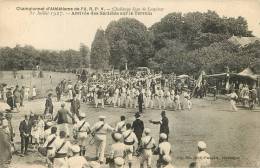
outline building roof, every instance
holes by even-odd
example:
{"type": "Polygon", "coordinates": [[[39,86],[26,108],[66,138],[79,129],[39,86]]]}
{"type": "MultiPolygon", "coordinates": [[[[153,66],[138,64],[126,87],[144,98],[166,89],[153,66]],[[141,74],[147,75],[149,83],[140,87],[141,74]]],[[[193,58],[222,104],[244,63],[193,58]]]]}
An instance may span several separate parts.
{"type": "Polygon", "coordinates": [[[240,76],[247,77],[253,79],[253,80],[257,80],[257,75],[255,74],[254,73],[251,68],[247,68],[245,69],[241,72],[237,74],[240,76]]]}

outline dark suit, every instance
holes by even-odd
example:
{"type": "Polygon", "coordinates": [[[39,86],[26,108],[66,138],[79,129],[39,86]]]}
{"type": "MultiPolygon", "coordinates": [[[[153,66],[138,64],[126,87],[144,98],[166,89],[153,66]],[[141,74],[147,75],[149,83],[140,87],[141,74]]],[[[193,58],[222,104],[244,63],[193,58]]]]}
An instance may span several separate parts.
{"type": "Polygon", "coordinates": [[[68,123],[68,114],[71,118],[72,117],[68,110],[66,109],[60,109],[57,113],[54,119],[55,122],[57,119],[57,123],[60,124],[68,123]]]}
{"type": "Polygon", "coordinates": [[[141,92],[138,96],[138,101],[139,113],[142,113],[143,97],[143,95],[141,92]]]}
{"type": "MultiPolygon", "coordinates": [[[[165,133],[167,136],[167,142],[168,140],[169,132],[169,128],[168,124],[169,122],[167,117],[165,116],[163,116],[161,121],[153,121],[152,123],[156,124],[160,124],[160,134],[163,133],[165,133]]],[[[161,142],[161,140],[158,141],[161,142]]]]}
{"type": "Polygon", "coordinates": [[[49,97],[46,99],[45,108],[44,114],[49,114],[47,113],[52,114],[53,114],[53,106],[52,99],[49,97]]]}
{"type": "Polygon", "coordinates": [[[27,153],[28,146],[29,142],[29,138],[31,131],[31,126],[28,120],[27,122],[24,120],[20,122],[19,129],[21,140],[21,153],[24,154],[22,153],[27,153]]]}
{"type": "Polygon", "coordinates": [[[57,101],[60,101],[61,97],[62,91],[61,85],[59,85],[56,87],[57,101]]]}
{"type": "Polygon", "coordinates": [[[136,121],[133,121],[132,127],[133,131],[135,134],[138,140],[138,144],[140,144],[140,143],[144,129],[144,124],[142,120],[138,119],[134,120],[136,121]]]}
{"type": "Polygon", "coordinates": [[[80,102],[78,99],[74,100],[75,99],[71,100],[71,106],[70,110],[73,115],[75,115],[76,114],[78,118],[79,116],[80,102]]]}

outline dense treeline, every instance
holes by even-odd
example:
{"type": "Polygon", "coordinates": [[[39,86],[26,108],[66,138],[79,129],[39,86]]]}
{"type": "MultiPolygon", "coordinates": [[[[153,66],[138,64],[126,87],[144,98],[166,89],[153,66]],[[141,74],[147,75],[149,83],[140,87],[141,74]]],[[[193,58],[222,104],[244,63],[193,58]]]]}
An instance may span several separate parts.
{"type": "Polygon", "coordinates": [[[64,51],[35,50],[34,48],[26,46],[22,47],[17,46],[11,49],[7,47],[0,50],[1,63],[0,65],[1,69],[8,69],[17,68],[19,69],[30,68],[38,64],[45,68],[74,68],[87,66],[91,62],[91,68],[95,69],[112,67],[120,69],[125,68],[125,63],[130,68],[134,68],[138,66],[147,66],[153,69],[161,70],[165,72],[174,72],[178,74],[186,73],[193,74],[203,69],[210,73],[223,72],[227,65],[231,71],[238,71],[248,66],[253,62],[260,58],[260,43],[257,41],[245,47],[238,46],[228,41],[231,36],[248,37],[253,37],[252,32],[248,30],[247,21],[242,17],[233,18],[221,17],[214,11],[209,11],[204,13],[198,12],[193,12],[184,14],[180,13],[171,13],[162,18],[160,21],[148,28],[142,23],[135,19],[129,18],[122,18],[116,21],[112,21],[105,30],[98,29],[91,47],[91,54],[87,47],[82,44],[79,51],[70,50],[64,51]],[[91,61],[87,58],[91,57],[91,61]]]}
{"type": "Polygon", "coordinates": [[[43,70],[62,71],[69,71],[76,68],[81,67],[88,67],[89,63],[89,57],[90,51],[88,47],[81,43],[79,51],[73,50],[58,51],[46,50],[38,50],[31,46],[27,46],[21,47],[20,45],[16,45],[14,48],[6,47],[0,49],[0,70],[17,70],[34,69],[38,64],[43,70]]]}

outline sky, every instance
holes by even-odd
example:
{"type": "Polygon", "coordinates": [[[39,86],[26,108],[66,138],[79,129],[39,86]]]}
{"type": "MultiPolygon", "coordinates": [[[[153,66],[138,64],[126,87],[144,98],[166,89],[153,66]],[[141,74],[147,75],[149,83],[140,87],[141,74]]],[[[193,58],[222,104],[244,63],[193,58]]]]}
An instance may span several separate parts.
{"type": "Polygon", "coordinates": [[[97,29],[100,28],[105,29],[109,22],[116,20],[124,16],[84,16],[86,15],[78,16],[65,15],[63,16],[49,16],[30,15],[29,11],[22,11],[21,8],[26,7],[35,7],[39,8],[44,7],[64,7],[68,8],[83,7],[103,7],[107,9],[124,8],[161,8],[164,10],[153,12],[153,15],[141,16],[126,16],[128,17],[135,18],[143,23],[148,27],[157,22],[167,14],[173,12],[180,12],[184,13],[197,11],[201,12],[205,12],[208,10],[214,10],[221,16],[234,17],[243,16],[248,22],[248,26],[255,36],[260,37],[260,0],[105,0],[68,0],[64,1],[34,0],[0,0],[0,46],[5,47],[6,46],[13,47],[17,44],[23,45],[30,45],[38,49],[64,50],[71,49],[78,50],[81,42],[90,47],[95,35],[97,29]]]}

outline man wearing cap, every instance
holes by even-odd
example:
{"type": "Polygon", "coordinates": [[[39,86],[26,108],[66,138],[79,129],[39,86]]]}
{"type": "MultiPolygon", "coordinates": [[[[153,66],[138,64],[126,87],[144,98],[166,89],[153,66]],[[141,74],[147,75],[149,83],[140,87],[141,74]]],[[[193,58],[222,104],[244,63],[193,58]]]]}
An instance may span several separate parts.
{"type": "Polygon", "coordinates": [[[134,151],[134,147],[135,143],[136,145],[138,144],[138,140],[135,134],[131,129],[131,125],[132,124],[128,123],[126,125],[126,131],[125,131],[122,133],[125,146],[126,146],[127,151],[126,156],[129,167],[130,168],[132,167],[132,158],[133,160],[132,156],[134,151]]]}
{"type": "Polygon", "coordinates": [[[51,134],[47,136],[45,143],[44,141],[43,147],[46,147],[47,149],[47,154],[46,159],[48,166],[48,168],[51,168],[52,166],[53,158],[52,154],[53,156],[53,152],[52,151],[54,146],[54,142],[57,137],[56,132],[57,134],[57,129],[58,128],[54,127],[49,128],[51,129],[51,134]]]}
{"type": "Polygon", "coordinates": [[[135,133],[139,143],[138,145],[140,144],[140,140],[141,140],[144,129],[144,124],[142,120],[140,119],[140,115],[141,114],[137,113],[135,115],[136,120],[134,122],[133,120],[132,128],[134,133],[135,133]]]}
{"type": "Polygon", "coordinates": [[[71,144],[70,142],[66,140],[66,133],[64,131],[60,131],[59,137],[56,138],[53,144],[53,149],[55,152],[54,160],[53,165],[54,168],[68,168],[68,159],[67,157],[68,153],[71,149],[71,144]]]}
{"type": "Polygon", "coordinates": [[[49,114],[53,115],[53,105],[52,100],[51,96],[52,98],[52,93],[49,93],[47,99],[46,100],[44,114],[47,115],[45,114],[49,114]]]}
{"type": "Polygon", "coordinates": [[[68,162],[69,168],[83,168],[87,163],[87,159],[86,161],[85,157],[80,155],[80,150],[81,152],[80,146],[76,145],[72,145],[71,148],[71,150],[73,154],[73,156],[68,159],[68,162]]]}
{"type": "Polygon", "coordinates": [[[86,114],[82,112],[79,115],[79,121],[75,124],[73,129],[74,133],[77,136],[75,137],[78,141],[78,143],[80,147],[80,154],[81,156],[85,156],[85,154],[87,143],[88,134],[90,134],[91,130],[90,132],[90,127],[89,123],[85,121],[86,114]]]}
{"type": "Polygon", "coordinates": [[[73,119],[72,115],[71,114],[66,108],[65,110],[65,103],[62,103],[61,105],[61,109],[59,109],[55,117],[54,116],[54,121],[57,121],[57,123],[59,126],[59,130],[64,130],[65,128],[65,132],[68,134],[66,135],[69,135],[68,120],[68,116],[73,119]]]}
{"type": "Polygon", "coordinates": [[[125,116],[121,116],[120,119],[121,121],[116,124],[116,129],[115,127],[116,132],[123,133],[125,130],[126,132],[126,125],[125,116]]]}
{"type": "MultiPolygon", "coordinates": [[[[161,113],[161,120],[159,121],[149,120],[150,123],[155,124],[160,124],[160,134],[163,133],[165,133],[167,136],[167,140],[168,142],[169,129],[168,118],[166,117],[166,113],[167,112],[163,111],[161,113]]],[[[159,142],[160,144],[160,141],[159,142]]]]}
{"type": "Polygon", "coordinates": [[[172,154],[171,153],[171,145],[167,140],[167,135],[165,133],[161,133],[160,136],[160,142],[156,150],[156,154],[157,152],[159,156],[159,159],[157,161],[157,168],[161,168],[161,167],[163,164],[163,156],[168,155],[172,154]]]}
{"type": "Polygon", "coordinates": [[[114,131],[114,128],[113,128],[105,122],[105,116],[99,116],[99,121],[96,123],[94,125],[91,129],[91,134],[94,136],[96,145],[96,153],[97,157],[101,165],[104,161],[104,156],[106,144],[106,134],[110,131],[114,131]]]}
{"type": "Polygon", "coordinates": [[[112,133],[112,137],[115,142],[115,143],[111,145],[109,157],[110,162],[109,163],[109,167],[111,168],[115,168],[115,160],[116,158],[120,158],[124,159],[125,157],[126,152],[126,148],[124,144],[125,143],[120,142],[121,138],[122,138],[122,134],[118,133],[114,133],[113,135],[112,133]]]}
{"type": "MultiPolygon", "coordinates": [[[[78,100],[76,94],[73,94],[73,99],[71,101],[71,106],[70,111],[74,117],[76,115],[78,118],[79,116],[80,103],[79,98],[78,100]]],[[[75,122],[74,120],[73,122],[75,122]]]]}
{"type": "Polygon", "coordinates": [[[144,128],[146,129],[144,131],[145,135],[141,140],[140,147],[141,151],[140,151],[141,153],[141,157],[140,168],[144,168],[144,163],[148,164],[147,165],[147,168],[151,168],[152,160],[152,154],[153,156],[152,150],[156,147],[154,138],[150,136],[150,134],[151,130],[148,128],[144,128]]]}
{"type": "Polygon", "coordinates": [[[207,147],[205,142],[201,141],[199,141],[198,144],[198,149],[199,153],[196,156],[196,168],[202,168],[209,167],[210,165],[210,155],[206,152],[205,151],[206,147],[207,147]]]}
{"type": "Polygon", "coordinates": [[[163,166],[161,167],[166,168],[174,168],[172,164],[171,163],[172,160],[170,155],[164,155],[163,158],[163,166]]]}

